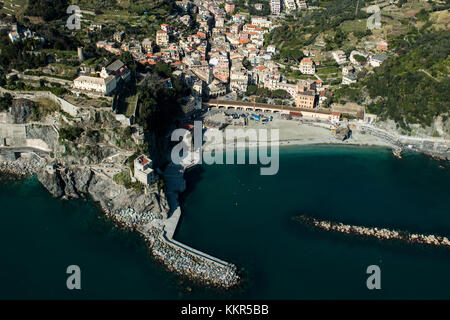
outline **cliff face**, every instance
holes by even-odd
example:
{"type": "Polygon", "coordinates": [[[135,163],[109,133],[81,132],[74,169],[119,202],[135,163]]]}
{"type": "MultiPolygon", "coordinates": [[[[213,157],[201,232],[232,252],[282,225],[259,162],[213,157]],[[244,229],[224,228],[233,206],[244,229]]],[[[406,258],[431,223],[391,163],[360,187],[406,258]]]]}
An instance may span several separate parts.
{"type": "Polygon", "coordinates": [[[90,195],[94,201],[98,202],[106,214],[127,227],[134,228],[140,225],[146,224],[154,219],[161,219],[166,218],[169,207],[164,192],[155,188],[142,193],[127,189],[122,185],[117,184],[110,178],[87,167],[70,167],[62,169],[53,169],[50,165],[41,169],[38,174],[38,179],[43,185],[54,197],[71,198],[82,198],[90,195]]]}
{"type": "Polygon", "coordinates": [[[13,123],[18,124],[22,124],[26,123],[32,114],[32,111],[33,101],[25,99],[15,99],[11,108],[11,114],[13,119],[13,123]]]}
{"type": "Polygon", "coordinates": [[[40,139],[44,141],[49,147],[50,149],[55,150],[59,147],[58,139],[58,135],[54,128],[53,128],[49,125],[28,124],[26,127],[26,137],[29,139],[40,139]]]}

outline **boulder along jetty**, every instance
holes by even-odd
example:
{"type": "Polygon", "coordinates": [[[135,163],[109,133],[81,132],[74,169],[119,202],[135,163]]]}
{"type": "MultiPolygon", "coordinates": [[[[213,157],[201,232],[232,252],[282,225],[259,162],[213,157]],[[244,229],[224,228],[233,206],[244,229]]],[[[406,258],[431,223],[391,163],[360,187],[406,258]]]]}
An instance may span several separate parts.
{"type": "Polygon", "coordinates": [[[345,234],[348,235],[354,235],[366,238],[372,238],[382,240],[386,240],[397,241],[409,244],[414,244],[430,246],[450,248],[450,240],[446,237],[432,234],[430,235],[410,233],[406,231],[394,230],[383,228],[348,225],[339,222],[320,220],[305,215],[294,217],[294,220],[312,228],[317,229],[345,234]]]}

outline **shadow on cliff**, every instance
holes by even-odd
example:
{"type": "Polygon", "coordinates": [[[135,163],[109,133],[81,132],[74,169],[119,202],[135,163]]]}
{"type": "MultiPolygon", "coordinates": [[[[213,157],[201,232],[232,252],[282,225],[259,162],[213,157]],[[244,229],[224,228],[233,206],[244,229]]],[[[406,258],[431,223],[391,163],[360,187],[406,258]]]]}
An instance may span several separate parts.
{"type": "Polygon", "coordinates": [[[184,175],[186,182],[186,190],[182,193],[181,193],[179,197],[181,208],[182,206],[182,209],[186,199],[189,195],[195,191],[198,184],[203,178],[203,177],[205,170],[202,166],[197,166],[187,170],[186,171],[184,175]]]}

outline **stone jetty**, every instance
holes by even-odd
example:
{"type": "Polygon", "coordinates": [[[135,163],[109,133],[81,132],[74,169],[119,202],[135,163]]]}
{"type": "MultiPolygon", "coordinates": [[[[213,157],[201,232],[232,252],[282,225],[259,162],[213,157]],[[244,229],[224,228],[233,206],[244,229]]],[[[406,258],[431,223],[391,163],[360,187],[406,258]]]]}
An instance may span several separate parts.
{"type": "Polygon", "coordinates": [[[127,189],[122,185],[117,184],[109,177],[99,171],[88,166],[78,166],[64,167],[53,164],[42,167],[38,174],[38,179],[54,197],[69,199],[89,196],[98,203],[108,218],[115,222],[117,226],[129,230],[139,232],[146,240],[152,255],[168,269],[185,277],[203,284],[227,289],[239,283],[239,278],[236,266],[216,258],[176,241],[173,238],[181,213],[178,201],[178,193],[183,191],[185,186],[184,176],[184,167],[178,168],[169,168],[166,177],[167,195],[163,190],[159,190],[156,185],[147,188],[145,192],[139,192],[127,189]]]}
{"type": "Polygon", "coordinates": [[[236,266],[232,264],[225,262],[186,246],[173,240],[167,238],[164,229],[153,227],[143,233],[148,241],[153,256],[170,270],[186,277],[192,280],[209,286],[213,286],[227,289],[239,284],[240,280],[238,275],[236,266]]]}
{"type": "Polygon", "coordinates": [[[136,229],[148,240],[150,251],[159,261],[169,269],[192,280],[209,286],[213,286],[228,289],[239,284],[240,280],[236,266],[181,243],[173,239],[181,214],[181,210],[178,199],[178,194],[184,191],[186,187],[186,183],[184,179],[184,171],[195,164],[188,163],[181,165],[169,164],[164,173],[165,180],[167,188],[167,199],[170,209],[166,217],[153,220],[146,225],[136,229]]]}
{"type": "Polygon", "coordinates": [[[293,218],[297,221],[305,225],[318,229],[326,231],[336,232],[349,235],[354,235],[369,238],[375,238],[381,240],[388,240],[399,241],[405,243],[450,248],[450,241],[447,237],[435,235],[416,234],[403,231],[386,229],[386,228],[376,228],[352,225],[348,225],[338,222],[320,220],[303,215],[293,218]]]}

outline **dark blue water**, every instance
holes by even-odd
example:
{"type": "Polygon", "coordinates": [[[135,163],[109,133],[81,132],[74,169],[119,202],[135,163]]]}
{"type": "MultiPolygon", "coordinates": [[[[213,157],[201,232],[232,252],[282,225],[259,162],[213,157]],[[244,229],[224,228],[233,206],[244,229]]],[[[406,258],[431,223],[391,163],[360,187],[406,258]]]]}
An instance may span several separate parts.
{"type": "Polygon", "coordinates": [[[29,179],[22,182],[0,184],[1,221],[0,244],[0,299],[71,299],[75,298],[104,299],[120,299],[156,298],[165,299],[178,297],[180,291],[176,284],[176,279],[151,260],[145,247],[136,235],[119,231],[101,216],[96,204],[85,200],[67,201],[53,199],[39,183],[36,179],[29,179]],[[81,269],[81,291],[69,291],[66,286],[66,270],[69,265],[78,265],[81,269]]]}
{"type": "Polygon", "coordinates": [[[66,201],[53,199],[35,179],[12,183],[0,183],[0,299],[51,299],[55,298],[114,299],[252,298],[270,299],[407,298],[450,298],[450,251],[365,240],[309,230],[293,221],[292,217],[301,214],[353,224],[394,228],[419,233],[431,233],[450,236],[450,172],[438,168],[438,163],[418,154],[412,154],[401,160],[393,158],[389,151],[377,148],[312,146],[282,148],[279,174],[274,176],[260,176],[258,166],[206,166],[193,169],[187,173],[188,189],[183,196],[183,216],[175,239],[218,257],[235,263],[241,268],[245,281],[241,288],[228,292],[198,287],[170,273],[153,261],[139,237],[119,230],[103,218],[95,204],[86,200],[66,201]],[[82,272],[82,291],[73,292],[66,289],[66,267],[73,264],[80,265],[82,272]],[[382,290],[374,292],[366,288],[366,267],[373,264],[380,265],[382,290]]]}
{"type": "Polygon", "coordinates": [[[195,169],[187,175],[192,179],[198,179],[197,184],[191,184],[185,196],[181,228],[176,236],[180,241],[232,261],[245,268],[248,276],[248,290],[242,297],[284,299],[387,298],[450,298],[450,252],[360,240],[343,236],[307,230],[292,221],[292,217],[301,214],[353,224],[394,228],[421,233],[435,233],[450,236],[450,174],[439,168],[437,163],[417,154],[409,155],[404,160],[395,159],[387,149],[315,146],[284,148],[281,153],[280,172],[275,176],[260,176],[258,168],[251,166],[213,166],[195,169]],[[373,264],[380,265],[382,276],[382,290],[378,292],[369,291],[366,286],[366,267],[373,264]]]}

